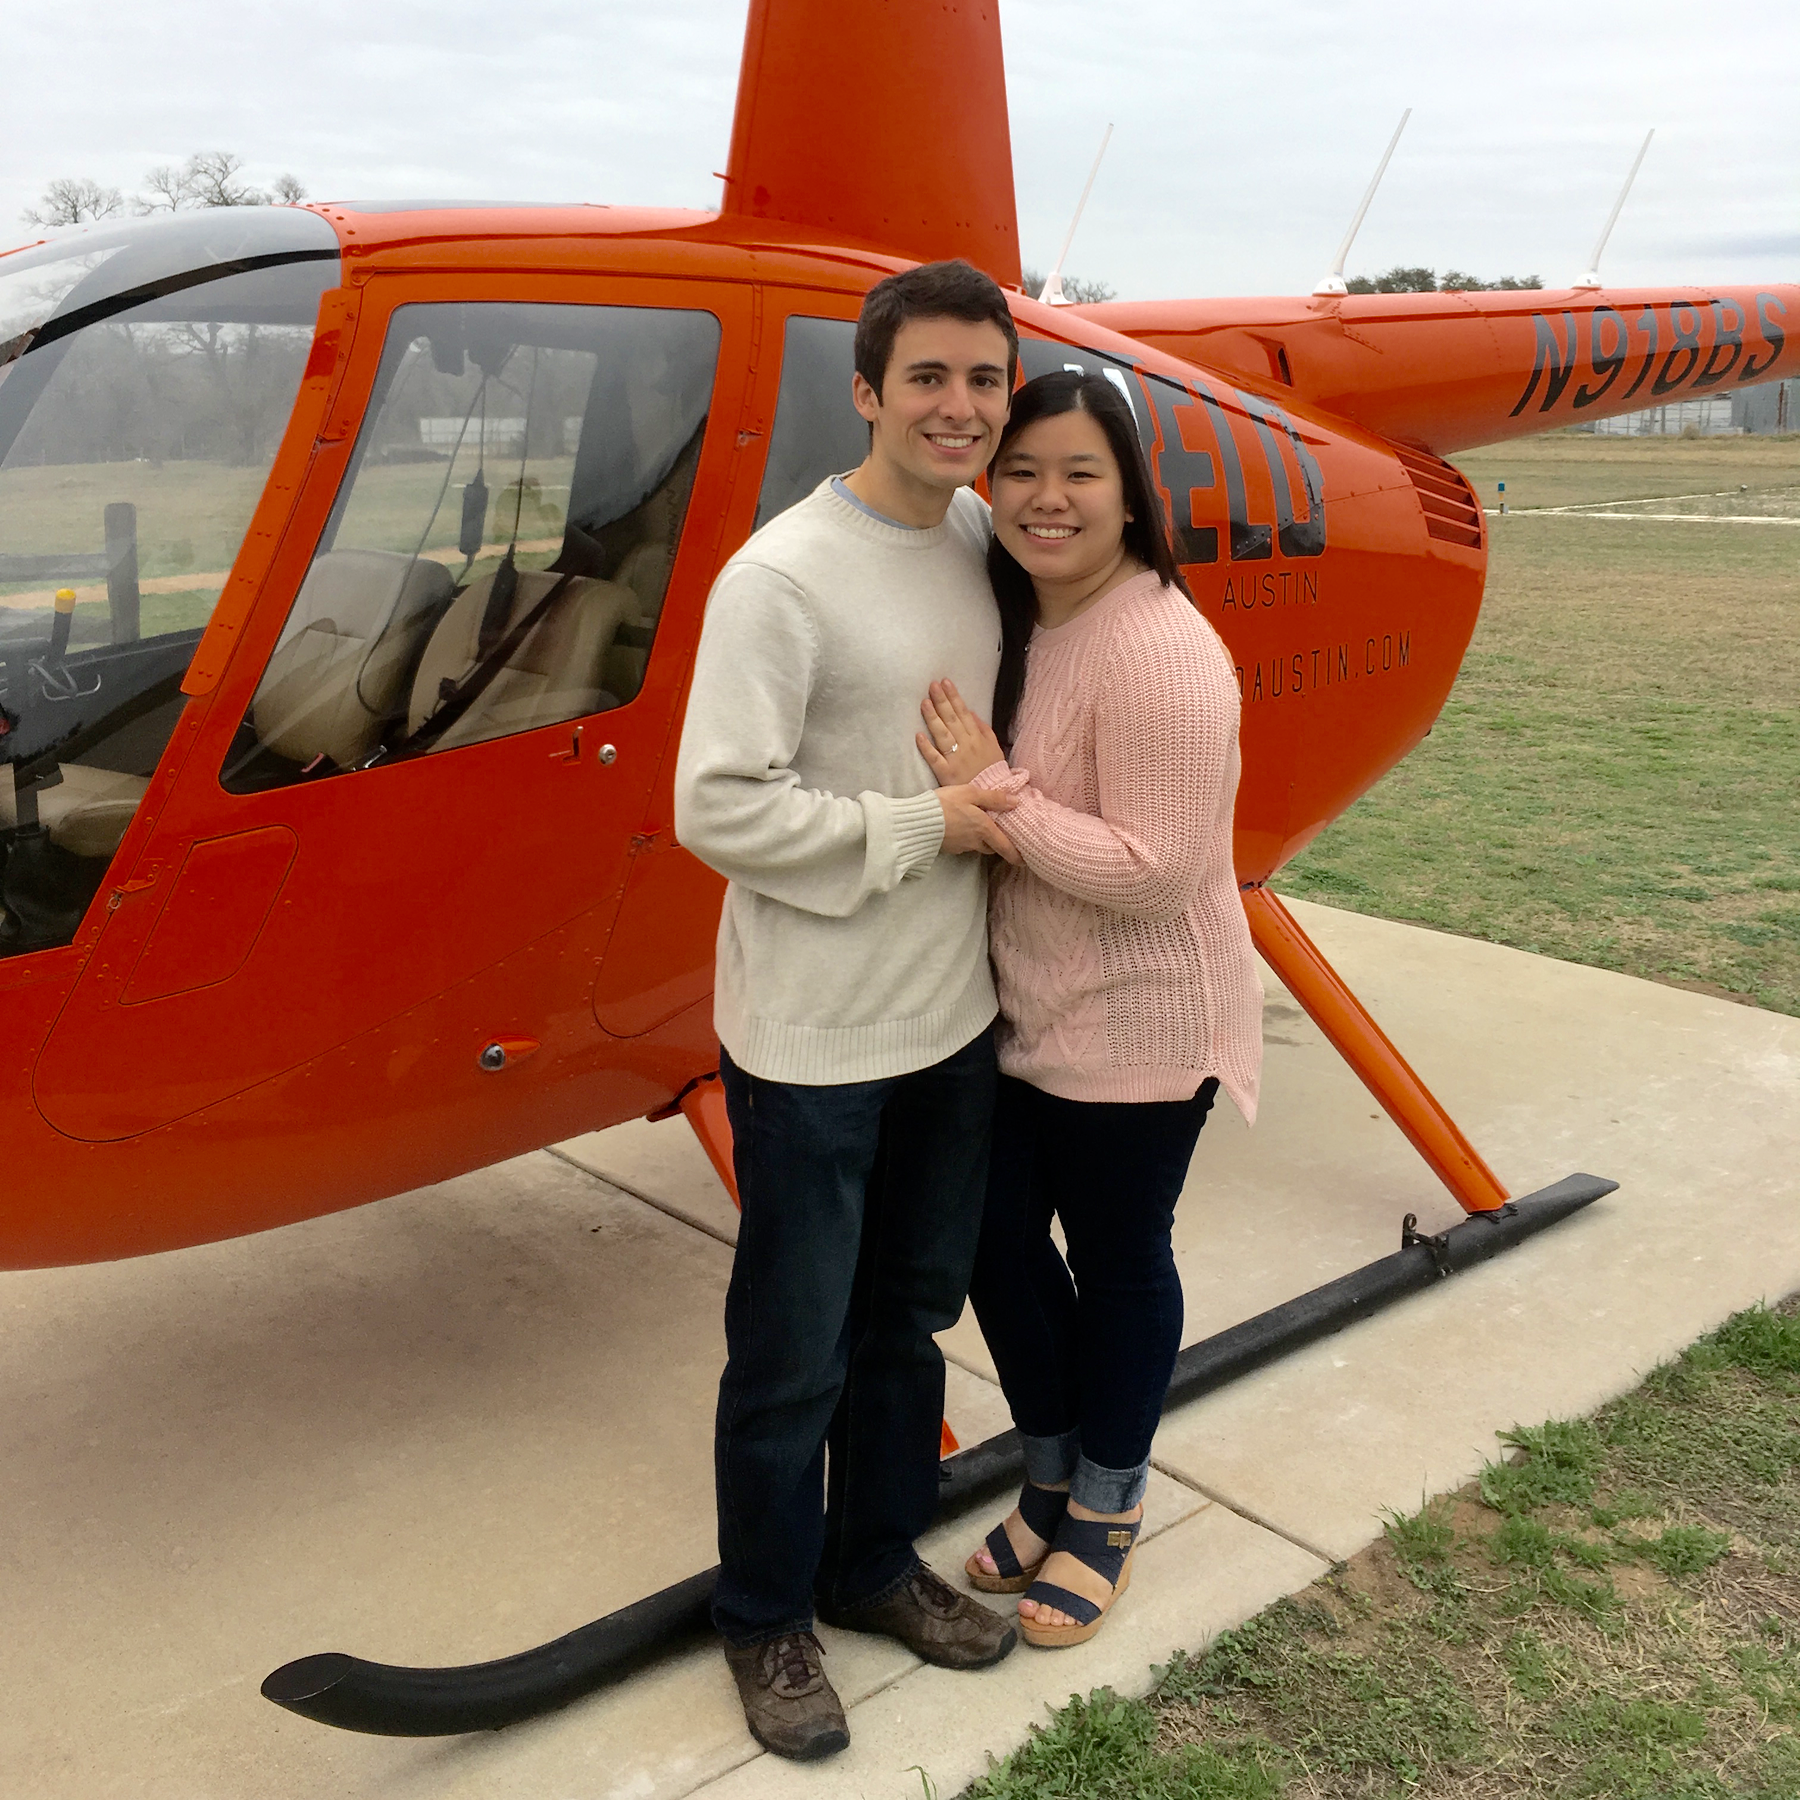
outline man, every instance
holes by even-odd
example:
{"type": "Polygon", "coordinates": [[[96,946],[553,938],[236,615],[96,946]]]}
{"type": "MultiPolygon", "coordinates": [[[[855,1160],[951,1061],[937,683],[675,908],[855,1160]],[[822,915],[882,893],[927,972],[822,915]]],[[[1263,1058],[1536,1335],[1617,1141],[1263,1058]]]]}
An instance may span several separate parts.
{"type": "Polygon", "coordinates": [[[987,956],[984,853],[1016,854],[992,816],[1008,803],[969,787],[937,788],[913,741],[928,681],[948,675],[986,710],[999,661],[999,619],[985,571],[986,510],[968,488],[989,461],[1007,415],[1018,341],[1000,288],[964,262],[930,264],[887,279],[869,293],[858,325],[852,400],[871,428],[868,460],[769,522],[724,567],[710,597],[678,761],[675,823],[681,843],[729,879],[718,943],[715,1012],[743,1217],[726,1307],[727,1365],[721,1384],[715,1450],[721,1570],[713,1611],[753,1734],[771,1750],[804,1760],[847,1746],[845,1714],[822,1669],[813,1620],[895,1636],[928,1661],[959,1668],[987,1667],[1013,1648],[1015,1628],[926,1569],[913,1546],[936,1510],[944,1364],[932,1338],[960,1313],[978,1234],[995,1072],[991,1027],[996,1008],[987,956]]]}

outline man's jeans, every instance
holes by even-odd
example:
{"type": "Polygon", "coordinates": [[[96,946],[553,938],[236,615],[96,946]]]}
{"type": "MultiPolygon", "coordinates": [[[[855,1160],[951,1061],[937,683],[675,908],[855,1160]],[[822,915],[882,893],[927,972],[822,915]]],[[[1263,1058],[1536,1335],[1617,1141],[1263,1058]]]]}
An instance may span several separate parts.
{"type": "Polygon", "coordinates": [[[937,1511],[944,1371],[932,1334],[951,1326],[962,1308],[980,1227],[996,1072],[991,1028],[944,1061],[904,1076],[856,1084],[805,1086],[752,1077],[721,1056],[743,1216],[725,1310],[728,1362],[720,1385],[715,1452],[721,1571],[713,1603],[713,1620],[728,1642],[741,1645],[812,1627],[815,1595],[837,1608],[880,1597],[907,1578],[917,1561],[914,1543],[937,1511]]]}

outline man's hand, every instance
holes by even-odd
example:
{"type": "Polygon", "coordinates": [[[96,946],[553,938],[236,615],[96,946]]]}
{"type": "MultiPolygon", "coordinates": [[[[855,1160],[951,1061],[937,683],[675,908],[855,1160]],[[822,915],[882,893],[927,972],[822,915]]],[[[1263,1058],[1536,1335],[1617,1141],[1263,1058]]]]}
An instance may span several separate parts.
{"type": "Polygon", "coordinates": [[[1018,803],[1015,797],[1004,792],[979,790],[964,784],[937,789],[937,796],[944,815],[943,854],[992,853],[1017,866],[1021,860],[1019,851],[992,815],[1012,810],[1018,803]]]}

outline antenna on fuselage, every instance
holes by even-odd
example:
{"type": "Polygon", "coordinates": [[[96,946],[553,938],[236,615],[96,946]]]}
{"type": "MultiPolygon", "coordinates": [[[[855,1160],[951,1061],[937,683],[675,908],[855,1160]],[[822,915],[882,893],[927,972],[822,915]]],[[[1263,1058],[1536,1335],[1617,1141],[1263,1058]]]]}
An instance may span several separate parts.
{"type": "Polygon", "coordinates": [[[1350,250],[1395,149],[1410,117],[1411,107],[1405,110],[1356,211],[1337,253],[1331,272],[1313,290],[1315,295],[1341,296],[1347,293],[1344,270],[1350,250]]]}
{"type": "Polygon", "coordinates": [[[1598,289],[1603,285],[1598,272],[1601,256],[1624,205],[1654,135],[1654,128],[1650,128],[1638,152],[1596,245],[1587,272],[1573,285],[1577,289],[1598,289]]]}
{"type": "Polygon", "coordinates": [[[1113,125],[1108,123],[1087,182],[1083,190],[1059,255],[1037,298],[1043,303],[1055,306],[1076,304],[1064,295],[1061,282],[1062,270],[1113,131],[1113,125]]]}

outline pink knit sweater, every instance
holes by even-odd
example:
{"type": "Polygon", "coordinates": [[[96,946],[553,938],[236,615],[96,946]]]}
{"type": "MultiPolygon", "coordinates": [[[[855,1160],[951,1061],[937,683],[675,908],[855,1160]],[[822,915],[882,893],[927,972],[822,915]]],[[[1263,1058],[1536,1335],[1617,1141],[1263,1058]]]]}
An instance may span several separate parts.
{"type": "Polygon", "coordinates": [[[1148,573],[1126,582],[1065,625],[1033,633],[1012,756],[977,775],[976,785],[1016,792],[1022,803],[1002,820],[1024,858],[1020,869],[995,862],[989,937],[1002,1011],[1000,1058],[1003,1071],[1055,1095],[1083,1101],[1142,1102],[1185,1098],[1214,1074],[1247,1120],[1254,1120],[1261,1063],[1261,990],[1233,867],[1232,825],[1239,770],[1239,695],[1224,645],[1186,598],[1148,573]]]}

